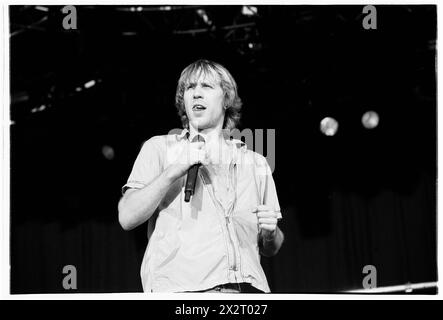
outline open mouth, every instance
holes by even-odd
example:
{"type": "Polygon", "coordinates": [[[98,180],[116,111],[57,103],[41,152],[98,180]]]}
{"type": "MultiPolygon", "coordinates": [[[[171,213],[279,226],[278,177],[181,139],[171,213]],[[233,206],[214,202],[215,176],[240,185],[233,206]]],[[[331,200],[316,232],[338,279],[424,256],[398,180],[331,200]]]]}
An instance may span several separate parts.
{"type": "Polygon", "coordinates": [[[195,105],[194,105],[192,109],[195,111],[199,111],[204,110],[207,108],[201,105],[197,104],[195,105]]]}

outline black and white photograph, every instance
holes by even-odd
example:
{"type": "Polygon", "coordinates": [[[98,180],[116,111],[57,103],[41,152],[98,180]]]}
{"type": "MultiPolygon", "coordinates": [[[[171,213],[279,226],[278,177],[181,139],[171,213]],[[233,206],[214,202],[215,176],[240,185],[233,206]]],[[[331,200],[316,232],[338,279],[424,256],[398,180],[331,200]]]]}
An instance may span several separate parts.
{"type": "Polygon", "coordinates": [[[437,295],[437,5],[371,4],[241,4],[76,4],[56,5],[34,4],[6,6],[9,30],[5,36],[9,44],[9,119],[4,119],[9,138],[9,186],[9,263],[10,295],[139,293],[153,296],[157,293],[192,293],[196,300],[209,293],[258,295],[262,294],[351,295],[437,295]]]}

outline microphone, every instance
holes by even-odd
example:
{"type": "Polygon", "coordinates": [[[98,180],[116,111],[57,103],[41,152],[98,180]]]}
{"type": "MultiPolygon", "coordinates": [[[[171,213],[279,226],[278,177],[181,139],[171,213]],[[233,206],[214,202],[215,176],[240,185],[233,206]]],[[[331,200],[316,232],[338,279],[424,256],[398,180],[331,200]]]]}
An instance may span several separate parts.
{"type": "MultiPolygon", "coordinates": [[[[185,202],[189,202],[190,201],[190,197],[194,194],[195,186],[199,168],[202,165],[199,163],[192,165],[188,170],[186,183],[184,193],[185,191],[185,202]]],[[[204,138],[200,135],[196,135],[192,140],[192,142],[196,142],[200,141],[205,142],[204,138]]]]}

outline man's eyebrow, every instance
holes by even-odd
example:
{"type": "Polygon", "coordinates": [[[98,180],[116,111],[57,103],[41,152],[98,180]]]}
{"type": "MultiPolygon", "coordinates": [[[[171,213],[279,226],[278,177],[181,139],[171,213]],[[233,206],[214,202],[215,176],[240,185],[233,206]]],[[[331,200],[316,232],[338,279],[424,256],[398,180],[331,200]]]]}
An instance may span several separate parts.
{"type": "MultiPolygon", "coordinates": [[[[203,85],[208,85],[212,86],[216,85],[216,82],[211,80],[204,80],[199,82],[203,85]]],[[[189,86],[196,86],[198,82],[199,81],[192,80],[194,81],[188,81],[186,85],[189,86]]]]}
{"type": "Polygon", "coordinates": [[[218,79],[212,78],[207,78],[203,80],[202,83],[211,84],[211,85],[215,85],[219,83],[218,79]]]}

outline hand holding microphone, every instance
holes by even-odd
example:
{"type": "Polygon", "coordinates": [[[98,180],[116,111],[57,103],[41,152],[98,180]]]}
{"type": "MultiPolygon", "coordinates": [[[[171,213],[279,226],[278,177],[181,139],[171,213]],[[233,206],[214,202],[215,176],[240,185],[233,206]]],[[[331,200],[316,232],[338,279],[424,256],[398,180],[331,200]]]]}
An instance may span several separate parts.
{"type": "MultiPolygon", "coordinates": [[[[195,186],[199,168],[202,162],[198,160],[198,162],[192,165],[188,170],[187,178],[185,188],[185,202],[189,202],[190,201],[190,197],[194,194],[195,186]]],[[[192,143],[203,143],[203,145],[205,141],[204,139],[201,135],[197,135],[193,138],[192,143]]],[[[203,159],[204,162],[208,161],[207,160],[207,153],[205,152],[203,159]]]]}
{"type": "Polygon", "coordinates": [[[167,169],[169,178],[170,177],[173,182],[187,173],[188,174],[186,183],[185,194],[185,201],[189,201],[189,197],[194,193],[196,179],[198,174],[198,169],[202,164],[205,165],[209,164],[209,159],[207,151],[204,145],[205,139],[200,135],[196,135],[191,142],[186,143],[178,153],[178,155],[167,169]]]}

